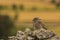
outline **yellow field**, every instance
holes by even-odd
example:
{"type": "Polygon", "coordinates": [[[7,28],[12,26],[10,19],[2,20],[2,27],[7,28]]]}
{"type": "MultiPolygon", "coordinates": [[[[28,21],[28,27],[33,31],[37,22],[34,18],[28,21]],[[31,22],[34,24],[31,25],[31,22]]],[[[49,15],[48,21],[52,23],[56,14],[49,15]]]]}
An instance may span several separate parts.
{"type": "MultiPolygon", "coordinates": [[[[22,12],[18,12],[18,21],[24,22],[25,21],[29,22],[30,21],[31,22],[34,17],[38,17],[42,19],[43,21],[50,22],[48,21],[53,22],[60,22],[60,11],[42,11],[38,12],[40,11],[36,12],[32,12],[31,10],[31,12],[25,11],[27,12],[23,11],[22,12]]],[[[7,12],[3,11],[2,10],[2,14],[4,14],[8,15],[13,18],[14,18],[15,12],[13,11],[5,11],[7,12]]]]}
{"type": "MultiPolygon", "coordinates": [[[[21,22],[32,22],[32,19],[35,17],[39,17],[40,18],[45,22],[55,22],[59,23],[60,21],[60,10],[58,11],[59,10],[55,11],[57,10],[53,11],[47,11],[49,10],[45,11],[33,11],[35,12],[31,11],[21,11],[23,12],[19,11],[18,14],[19,14],[18,17],[18,21],[17,19],[18,23],[21,22]]],[[[51,8],[55,8],[55,6],[49,3],[49,0],[47,2],[47,0],[43,2],[39,1],[34,0],[36,1],[28,0],[30,1],[26,0],[16,0],[18,1],[14,0],[0,0],[0,5],[6,5],[10,6],[14,4],[21,5],[19,4],[23,4],[25,7],[26,8],[32,8],[30,7],[34,6],[38,8],[45,8],[45,7],[53,9],[51,8]]],[[[53,31],[54,32],[59,36],[60,36],[60,26],[53,27],[55,26],[51,27],[49,25],[48,29],[53,31]]],[[[6,11],[4,10],[3,9],[2,14],[3,14],[9,15],[13,20],[15,13],[15,12],[11,10],[6,11]]],[[[27,26],[28,26],[28,25],[27,24],[27,26]]]]}
{"type": "Polygon", "coordinates": [[[49,11],[43,12],[45,11],[41,12],[22,12],[18,14],[20,14],[19,19],[19,20],[24,21],[33,21],[31,20],[35,17],[38,17],[45,21],[47,21],[50,22],[48,21],[56,22],[60,21],[60,12],[59,11],[53,12],[49,12],[51,11],[47,12],[49,11]]]}

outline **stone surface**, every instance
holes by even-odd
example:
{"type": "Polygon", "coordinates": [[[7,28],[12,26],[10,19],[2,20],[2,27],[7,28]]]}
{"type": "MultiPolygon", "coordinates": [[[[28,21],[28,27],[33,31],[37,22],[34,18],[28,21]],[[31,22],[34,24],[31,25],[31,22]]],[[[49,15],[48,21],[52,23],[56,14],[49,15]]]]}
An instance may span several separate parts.
{"type": "Polygon", "coordinates": [[[60,38],[55,35],[57,34],[55,34],[51,31],[43,29],[43,28],[37,30],[31,31],[28,27],[24,32],[20,31],[17,31],[17,35],[16,36],[12,36],[11,35],[10,40],[60,40],[60,38]]]}

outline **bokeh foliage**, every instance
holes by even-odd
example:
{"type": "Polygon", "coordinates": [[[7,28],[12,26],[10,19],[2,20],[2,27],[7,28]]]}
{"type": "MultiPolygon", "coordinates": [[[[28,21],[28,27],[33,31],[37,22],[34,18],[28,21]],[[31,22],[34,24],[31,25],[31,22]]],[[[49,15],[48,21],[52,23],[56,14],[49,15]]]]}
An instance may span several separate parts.
{"type": "Polygon", "coordinates": [[[12,21],[9,17],[10,16],[4,15],[0,15],[0,38],[2,38],[6,40],[7,40],[9,35],[10,35],[10,32],[11,28],[15,27],[14,26],[13,22],[12,21]]]}

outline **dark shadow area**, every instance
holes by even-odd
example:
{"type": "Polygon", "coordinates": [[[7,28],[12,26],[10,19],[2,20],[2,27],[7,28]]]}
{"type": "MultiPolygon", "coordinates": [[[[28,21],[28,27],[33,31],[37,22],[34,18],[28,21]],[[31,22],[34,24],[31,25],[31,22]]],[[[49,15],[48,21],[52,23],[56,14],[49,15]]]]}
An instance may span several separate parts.
{"type": "Polygon", "coordinates": [[[10,35],[10,32],[11,28],[15,27],[14,26],[13,22],[12,21],[9,17],[10,16],[4,15],[0,15],[0,39],[2,39],[7,40],[9,35],[10,35]]]}

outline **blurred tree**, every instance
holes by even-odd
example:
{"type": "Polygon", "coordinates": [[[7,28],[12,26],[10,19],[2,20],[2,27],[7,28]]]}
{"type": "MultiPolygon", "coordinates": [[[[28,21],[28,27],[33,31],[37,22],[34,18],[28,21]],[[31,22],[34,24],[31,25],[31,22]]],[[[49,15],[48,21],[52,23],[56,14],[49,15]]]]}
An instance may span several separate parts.
{"type": "Polygon", "coordinates": [[[18,8],[14,3],[12,6],[12,10],[13,9],[15,13],[14,22],[17,20],[18,16],[18,8]]]}
{"type": "Polygon", "coordinates": [[[4,8],[1,4],[0,6],[0,10],[3,10],[4,8]]]}
{"type": "Polygon", "coordinates": [[[24,10],[24,5],[21,4],[20,6],[20,10],[24,10]]]}
{"type": "Polygon", "coordinates": [[[51,3],[54,4],[56,3],[56,0],[51,0],[51,3]]]}
{"type": "Polygon", "coordinates": [[[0,5],[0,10],[8,9],[8,6],[6,6],[0,5]]]}
{"type": "Polygon", "coordinates": [[[10,16],[4,15],[0,15],[0,38],[4,38],[2,39],[7,40],[10,33],[10,29],[14,27],[13,23],[9,17],[10,16]]]}
{"type": "Polygon", "coordinates": [[[32,6],[32,10],[35,11],[38,9],[34,6],[33,8],[32,6]]]}
{"type": "Polygon", "coordinates": [[[17,8],[17,7],[14,3],[12,6],[13,11],[14,10],[18,9],[17,8]]]}
{"type": "Polygon", "coordinates": [[[56,8],[60,8],[60,1],[56,0],[58,1],[54,0],[50,0],[52,1],[50,2],[56,6],[56,8]]]}
{"type": "Polygon", "coordinates": [[[60,8],[60,2],[58,2],[57,4],[56,2],[56,7],[59,8],[60,8]]]}

